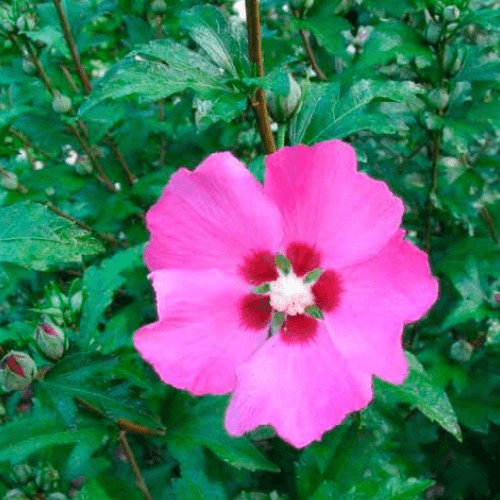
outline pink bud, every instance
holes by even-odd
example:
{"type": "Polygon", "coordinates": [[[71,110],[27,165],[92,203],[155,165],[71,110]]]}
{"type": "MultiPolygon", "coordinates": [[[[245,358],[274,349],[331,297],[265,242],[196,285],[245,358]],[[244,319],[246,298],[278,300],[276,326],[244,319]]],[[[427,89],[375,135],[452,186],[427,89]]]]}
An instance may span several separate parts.
{"type": "Polygon", "coordinates": [[[35,339],[40,349],[49,359],[56,360],[62,357],[65,347],[65,336],[63,330],[54,324],[52,323],[40,323],[35,332],[35,339]]]}
{"type": "Polygon", "coordinates": [[[36,365],[32,358],[24,352],[14,351],[10,351],[0,362],[0,385],[4,391],[9,392],[15,390],[24,390],[32,381],[36,373],[36,365]]]}

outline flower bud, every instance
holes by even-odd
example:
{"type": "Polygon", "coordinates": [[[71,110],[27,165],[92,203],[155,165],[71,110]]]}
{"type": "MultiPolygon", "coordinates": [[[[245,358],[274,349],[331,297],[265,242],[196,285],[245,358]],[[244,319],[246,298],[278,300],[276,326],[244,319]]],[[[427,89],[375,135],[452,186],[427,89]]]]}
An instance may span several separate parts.
{"type": "Polygon", "coordinates": [[[151,5],[151,11],[156,14],[163,14],[165,13],[167,8],[165,0],[154,0],[151,5]]]}
{"type": "Polygon", "coordinates": [[[64,494],[60,492],[56,492],[49,494],[46,498],[46,500],[67,500],[67,496],[64,494]]]}
{"type": "Polygon", "coordinates": [[[445,89],[441,88],[436,88],[429,92],[428,97],[429,101],[435,108],[439,110],[443,110],[448,105],[449,101],[449,94],[445,89]]]}
{"type": "Polygon", "coordinates": [[[14,477],[17,482],[24,483],[28,482],[31,478],[33,474],[33,470],[29,464],[23,463],[24,464],[19,464],[13,467],[13,473],[14,477]]]}
{"type": "Polygon", "coordinates": [[[314,4],[314,0],[291,0],[291,4],[293,8],[298,9],[299,9],[303,12],[305,12],[310,9],[313,5],[314,4]]]}
{"type": "Polygon", "coordinates": [[[427,26],[425,32],[425,39],[431,44],[436,44],[439,39],[442,29],[441,25],[437,23],[433,22],[430,22],[427,26]]]}
{"type": "Polygon", "coordinates": [[[1,186],[6,189],[11,190],[16,190],[18,187],[18,180],[17,175],[11,172],[0,172],[0,186],[1,186]]]}
{"type": "Polygon", "coordinates": [[[0,362],[0,385],[3,390],[7,392],[17,390],[21,391],[29,386],[36,374],[36,365],[32,358],[24,352],[14,351],[10,351],[0,362]]]}
{"type": "Polygon", "coordinates": [[[54,97],[52,104],[53,111],[59,114],[64,114],[69,112],[72,108],[72,103],[71,99],[67,96],[58,93],[54,97]]]}
{"type": "Polygon", "coordinates": [[[47,491],[56,488],[59,482],[60,477],[58,471],[49,465],[37,471],[35,479],[35,483],[38,487],[44,491],[47,491]]]}
{"type": "Polygon", "coordinates": [[[15,31],[15,27],[13,23],[11,21],[7,20],[2,20],[0,23],[1,28],[7,32],[10,33],[14,31],[15,31]]]}
{"type": "Polygon", "coordinates": [[[93,169],[92,165],[89,160],[87,156],[80,156],[74,165],[75,170],[78,175],[87,175],[91,173],[92,173],[93,169]]]}
{"type": "Polygon", "coordinates": [[[22,16],[20,16],[16,21],[16,27],[19,31],[23,31],[24,30],[28,27],[26,19],[22,16]]]}
{"type": "Polygon", "coordinates": [[[3,500],[29,500],[29,498],[21,489],[17,488],[9,490],[3,497],[3,500]]]}
{"type": "Polygon", "coordinates": [[[28,57],[24,57],[22,61],[22,68],[25,73],[29,75],[32,75],[36,73],[36,68],[32,61],[28,57]]]}
{"type": "Polygon", "coordinates": [[[460,16],[460,9],[455,5],[449,5],[444,8],[443,13],[443,18],[447,21],[456,21],[460,16]]]}
{"type": "Polygon", "coordinates": [[[285,121],[293,115],[299,105],[301,96],[301,90],[299,85],[291,75],[288,75],[289,81],[289,91],[287,96],[277,96],[275,93],[269,92],[268,97],[268,103],[269,109],[274,118],[279,122],[285,121]]]}
{"type": "Polygon", "coordinates": [[[35,339],[42,353],[50,359],[55,360],[61,358],[64,352],[65,344],[65,336],[63,330],[54,324],[52,323],[40,323],[35,332],[35,339]]]}
{"type": "Polygon", "coordinates": [[[464,363],[470,361],[473,351],[473,347],[470,343],[463,339],[460,339],[452,344],[450,351],[450,357],[456,361],[464,363]]]}

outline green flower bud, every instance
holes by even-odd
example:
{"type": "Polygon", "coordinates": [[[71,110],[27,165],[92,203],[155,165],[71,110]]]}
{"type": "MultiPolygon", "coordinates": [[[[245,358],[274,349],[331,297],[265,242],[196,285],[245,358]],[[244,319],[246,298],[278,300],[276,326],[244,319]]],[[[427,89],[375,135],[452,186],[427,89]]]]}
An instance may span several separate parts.
{"type": "Polygon", "coordinates": [[[28,26],[26,19],[22,16],[16,20],[16,28],[20,31],[24,31],[28,26]]]}
{"type": "Polygon", "coordinates": [[[0,362],[0,385],[3,390],[7,392],[17,390],[21,391],[28,387],[36,375],[36,365],[32,358],[24,352],[14,351],[10,351],[0,362]]]}
{"type": "Polygon", "coordinates": [[[52,323],[40,323],[35,332],[35,339],[40,349],[49,359],[58,360],[64,354],[65,344],[65,336],[63,330],[54,324],[52,323]]]}
{"type": "Polygon", "coordinates": [[[473,347],[470,343],[463,339],[460,339],[452,344],[450,351],[450,357],[456,361],[463,363],[467,363],[471,358],[473,351],[473,347]]]}
{"type": "Polygon", "coordinates": [[[17,488],[9,490],[3,497],[3,500],[29,500],[29,498],[21,489],[17,488]]]}
{"type": "Polygon", "coordinates": [[[46,500],[67,500],[67,496],[64,494],[60,492],[56,492],[49,494],[46,498],[46,500]]]}
{"type": "Polygon", "coordinates": [[[60,479],[59,472],[51,466],[47,466],[38,470],[36,474],[35,482],[38,487],[44,491],[47,491],[56,488],[60,479]]]}
{"type": "Polygon", "coordinates": [[[13,474],[15,478],[15,480],[21,483],[25,483],[29,481],[33,475],[33,471],[30,465],[28,464],[19,464],[13,467],[13,474]]]}
{"type": "Polygon", "coordinates": [[[26,57],[24,57],[22,63],[22,68],[25,73],[29,75],[32,75],[36,73],[36,68],[30,58],[26,57]]]}
{"type": "Polygon", "coordinates": [[[92,173],[93,169],[92,165],[89,160],[87,156],[83,156],[78,159],[74,165],[75,170],[78,175],[87,175],[91,173],[92,173]]]}
{"type": "Polygon", "coordinates": [[[166,12],[167,8],[165,0],[154,0],[151,4],[151,11],[156,14],[163,14],[166,12]]]}
{"type": "Polygon", "coordinates": [[[447,5],[443,11],[443,18],[447,21],[456,21],[460,16],[460,9],[455,5],[447,5]]]}
{"type": "Polygon", "coordinates": [[[289,119],[295,112],[299,105],[301,97],[301,89],[299,85],[292,76],[288,73],[289,83],[289,92],[287,96],[279,96],[269,91],[267,98],[269,109],[276,121],[281,123],[289,119]]]}
{"type": "Polygon", "coordinates": [[[449,96],[448,92],[444,89],[440,88],[436,88],[429,92],[428,97],[429,101],[435,108],[439,110],[443,110],[448,105],[449,101],[449,96]]]}
{"type": "Polygon", "coordinates": [[[17,189],[19,184],[18,181],[17,175],[11,172],[5,172],[7,173],[0,172],[0,186],[1,186],[6,189],[11,190],[15,190],[17,189]]]}
{"type": "Polygon", "coordinates": [[[303,12],[305,12],[311,8],[314,4],[314,0],[291,0],[291,4],[293,8],[298,9],[299,9],[303,12]]]}
{"type": "Polygon", "coordinates": [[[431,44],[435,44],[439,39],[442,29],[441,25],[437,23],[434,22],[430,22],[427,26],[425,32],[425,39],[431,44]]]}
{"type": "Polygon", "coordinates": [[[7,32],[10,33],[15,31],[15,26],[11,21],[7,20],[2,20],[0,23],[1,28],[7,32]]]}
{"type": "Polygon", "coordinates": [[[62,94],[57,93],[54,98],[52,102],[52,107],[54,111],[59,114],[64,114],[69,112],[72,108],[72,102],[69,97],[62,94]]]}

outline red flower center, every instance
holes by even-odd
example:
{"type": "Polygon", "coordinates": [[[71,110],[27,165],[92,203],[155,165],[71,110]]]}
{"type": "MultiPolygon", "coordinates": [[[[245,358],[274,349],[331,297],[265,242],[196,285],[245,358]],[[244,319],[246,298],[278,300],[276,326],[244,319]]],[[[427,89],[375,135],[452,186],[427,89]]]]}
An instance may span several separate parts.
{"type": "MultiPolygon", "coordinates": [[[[246,258],[240,269],[241,276],[250,284],[256,286],[278,280],[280,274],[275,263],[275,256],[266,251],[259,251],[252,254],[246,258]]],[[[250,293],[241,301],[241,316],[243,324],[248,328],[254,330],[261,330],[271,323],[273,311],[269,295],[250,293]]],[[[311,287],[316,305],[324,312],[331,312],[338,306],[342,290],[340,276],[334,270],[325,270],[311,287]]],[[[287,315],[280,331],[283,340],[290,343],[305,342],[313,338],[318,328],[318,320],[305,314],[297,314],[293,315],[287,315]]],[[[321,256],[319,252],[311,246],[301,242],[293,242],[286,248],[286,256],[291,262],[293,273],[298,277],[303,277],[320,266],[321,256]]]]}

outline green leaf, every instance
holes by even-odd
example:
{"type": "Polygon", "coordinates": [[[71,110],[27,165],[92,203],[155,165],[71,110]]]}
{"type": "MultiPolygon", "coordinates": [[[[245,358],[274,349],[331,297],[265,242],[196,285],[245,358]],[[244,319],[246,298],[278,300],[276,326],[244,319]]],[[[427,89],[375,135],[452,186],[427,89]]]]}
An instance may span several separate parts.
{"type": "MultiPolygon", "coordinates": [[[[227,95],[232,94],[232,89],[224,84],[222,80],[197,66],[187,66],[189,59],[183,64],[175,64],[166,59],[162,60],[148,60],[138,56],[128,57],[110,69],[104,78],[100,81],[91,95],[80,107],[79,114],[85,114],[91,108],[106,99],[118,99],[128,96],[136,96],[140,102],[158,101],[171,95],[191,88],[201,97],[207,99],[218,97],[222,94],[227,95]]],[[[171,46],[169,50],[169,54],[175,49],[171,46]]]]}
{"type": "Polygon", "coordinates": [[[392,477],[384,480],[368,478],[356,483],[348,493],[340,493],[334,482],[324,482],[311,498],[311,500],[328,500],[334,498],[337,500],[415,500],[422,497],[419,495],[435,483],[431,480],[411,478],[392,477]]]}
{"type": "Polygon", "coordinates": [[[101,443],[107,431],[103,425],[73,429],[64,428],[53,413],[39,411],[17,418],[2,426],[0,436],[0,462],[7,461],[14,463],[19,463],[37,451],[68,444],[76,444],[83,440],[90,444],[96,449],[101,443]]]}
{"type": "Polygon", "coordinates": [[[340,83],[312,84],[304,87],[304,97],[299,111],[291,121],[289,136],[292,144],[313,144],[319,141],[335,138],[342,138],[362,130],[369,130],[379,133],[394,133],[400,130],[400,127],[391,122],[391,117],[378,112],[367,112],[368,105],[376,99],[380,99],[402,103],[409,106],[421,106],[421,102],[417,96],[423,89],[419,86],[412,82],[388,82],[365,80],[361,80],[352,85],[348,90],[342,93],[340,83]]]}
{"type": "Polygon", "coordinates": [[[74,499],[77,500],[115,500],[123,497],[124,492],[126,491],[126,500],[139,500],[144,498],[138,488],[132,487],[132,483],[127,483],[117,478],[108,476],[110,474],[104,474],[97,477],[89,477],[74,499]]]}
{"type": "Polygon", "coordinates": [[[181,26],[188,31],[190,35],[217,66],[230,73],[233,77],[248,75],[249,70],[247,40],[245,30],[242,24],[236,21],[230,21],[220,10],[213,6],[207,5],[203,6],[197,6],[182,13],[181,26]]]}
{"type": "Polygon", "coordinates": [[[416,407],[432,421],[436,422],[444,429],[452,434],[460,441],[462,440],[461,431],[453,408],[445,392],[435,384],[414,355],[408,352],[406,352],[410,370],[409,376],[402,385],[392,385],[377,379],[376,378],[375,385],[376,389],[392,395],[401,401],[416,407]]]}
{"type": "Polygon", "coordinates": [[[430,65],[434,62],[435,56],[425,40],[418,31],[404,23],[396,21],[392,21],[376,25],[374,32],[371,34],[364,48],[359,63],[361,66],[372,67],[376,67],[394,60],[400,55],[407,60],[417,57],[421,58],[424,62],[430,65]]]}
{"type": "Polygon", "coordinates": [[[73,223],[56,215],[43,206],[35,203],[21,203],[0,208],[0,261],[18,264],[35,270],[42,271],[52,268],[63,262],[82,263],[82,255],[90,255],[98,253],[104,250],[102,244],[91,236],[89,232],[80,228],[73,223]]]}
{"type": "Polygon", "coordinates": [[[153,433],[160,434],[164,432],[158,420],[152,417],[141,408],[142,400],[130,394],[128,382],[116,382],[120,358],[105,356],[89,353],[80,353],[72,355],[66,355],[44,378],[38,385],[37,390],[40,398],[43,394],[45,403],[60,411],[70,424],[76,412],[74,399],[88,403],[115,422],[121,419],[150,429],[153,433]],[[109,373],[115,373],[114,379],[109,377],[109,373]]]}
{"type": "Polygon", "coordinates": [[[337,55],[344,51],[345,43],[343,38],[340,32],[352,29],[352,25],[342,17],[332,15],[324,15],[321,11],[314,15],[308,16],[301,20],[294,18],[292,25],[298,29],[306,29],[311,31],[316,37],[318,44],[322,46],[333,55],[337,55]]]}
{"type": "Polygon", "coordinates": [[[456,274],[451,278],[454,285],[461,297],[459,304],[450,313],[444,320],[441,328],[447,329],[457,324],[464,323],[471,320],[475,320],[479,321],[489,317],[489,311],[486,305],[487,298],[481,285],[478,266],[475,258],[469,255],[462,264],[462,272],[456,274]]]}
{"type": "Polygon", "coordinates": [[[118,253],[112,257],[103,261],[99,267],[90,267],[84,272],[83,281],[84,300],[83,304],[80,328],[81,336],[89,341],[96,334],[99,321],[107,308],[111,303],[113,298],[114,292],[127,282],[121,273],[142,265],[142,261],[143,245],[139,245],[118,253]]]}
{"type": "Polygon", "coordinates": [[[223,426],[223,415],[225,408],[225,401],[220,398],[212,397],[205,397],[192,408],[167,427],[166,439],[170,444],[182,447],[205,446],[221,459],[234,467],[254,471],[260,471],[279,472],[279,468],[268,460],[261,452],[256,449],[250,441],[243,437],[239,438],[232,437],[227,434],[223,426]]]}

